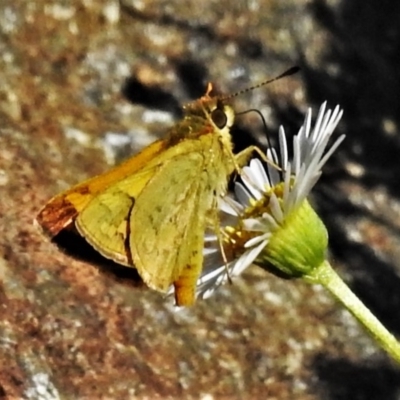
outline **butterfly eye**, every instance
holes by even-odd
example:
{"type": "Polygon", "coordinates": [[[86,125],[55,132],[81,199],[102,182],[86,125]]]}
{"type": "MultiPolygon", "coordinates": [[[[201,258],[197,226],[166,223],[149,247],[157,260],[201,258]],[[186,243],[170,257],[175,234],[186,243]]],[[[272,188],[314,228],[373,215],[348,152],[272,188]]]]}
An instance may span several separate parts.
{"type": "Polygon", "coordinates": [[[226,114],[225,111],[219,108],[217,108],[213,110],[211,114],[211,118],[214,124],[220,129],[224,128],[226,126],[228,119],[226,114]]]}

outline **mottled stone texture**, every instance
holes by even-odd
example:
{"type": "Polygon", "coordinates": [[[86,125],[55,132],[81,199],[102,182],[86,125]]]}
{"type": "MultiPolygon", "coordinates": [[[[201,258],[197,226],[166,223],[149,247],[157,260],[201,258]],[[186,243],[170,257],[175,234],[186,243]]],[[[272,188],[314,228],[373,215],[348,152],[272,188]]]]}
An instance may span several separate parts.
{"type": "MultiPolygon", "coordinates": [[[[236,98],[237,109],[258,108],[265,116],[273,139],[280,122],[292,133],[296,131],[307,105],[317,107],[325,98],[331,107],[340,102],[346,112],[339,129],[349,136],[328,166],[315,192],[315,203],[327,225],[331,236],[331,259],[353,288],[395,334],[400,337],[400,196],[399,83],[399,2],[329,1],[270,1],[92,0],[1,0],[0,9],[0,397],[8,399],[68,399],[77,398],[140,399],[173,398],[214,399],[399,399],[400,371],[374,344],[347,313],[343,311],[319,288],[295,281],[285,281],[254,268],[207,300],[190,309],[177,310],[159,294],[142,287],[125,271],[70,258],[47,241],[31,221],[50,196],[87,177],[100,173],[163,134],[179,115],[180,104],[201,95],[209,79],[221,90],[229,93],[277,74],[298,63],[303,73],[236,98]]],[[[242,115],[234,135],[238,150],[251,143],[265,144],[265,137],[257,114],[242,115]]]]}

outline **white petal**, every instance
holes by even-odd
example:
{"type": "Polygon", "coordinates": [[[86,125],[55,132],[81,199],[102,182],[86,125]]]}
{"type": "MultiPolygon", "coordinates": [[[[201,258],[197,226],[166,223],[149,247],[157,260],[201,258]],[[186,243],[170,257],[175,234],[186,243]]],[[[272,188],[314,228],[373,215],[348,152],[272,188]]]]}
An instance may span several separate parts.
{"type": "Polygon", "coordinates": [[[327,101],[323,102],[319,110],[316,121],[314,127],[311,139],[312,139],[313,142],[314,137],[312,136],[315,136],[320,132],[325,112],[325,107],[326,109],[327,101]]]}
{"type": "Polygon", "coordinates": [[[259,159],[252,159],[250,162],[250,167],[253,172],[254,180],[258,187],[262,192],[263,190],[264,192],[266,183],[270,183],[269,182],[265,169],[263,165],[259,159]]]}
{"type": "Polygon", "coordinates": [[[238,200],[244,207],[248,207],[250,204],[250,200],[253,198],[243,185],[239,182],[235,182],[235,194],[238,200]]]}
{"type": "Polygon", "coordinates": [[[253,198],[257,200],[261,199],[262,197],[262,189],[260,190],[257,185],[255,176],[254,175],[253,170],[249,167],[244,167],[241,174],[241,178],[248,192],[250,192],[253,198]]]}
{"type": "Polygon", "coordinates": [[[292,163],[293,169],[293,174],[297,176],[301,166],[302,159],[303,153],[302,149],[301,142],[298,136],[294,136],[293,139],[293,159],[292,163]]]}
{"type": "Polygon", "coordinates": [[[236,216],[240,214],[244,209],[244,207],[238,202],[232,198],[227,196],[220,202],[219,207],[222,212],[224,212],[229,215],[236,216]]]}
{"type": "Polygon", "coordinates": [[[232,277],[236,277],[240,275],[251,265],[252,261],[249,263],[246,262],[247,258],[247,253],[249,252],[245,252],[236,262],[232,263],[232,266],[230,270],[230,273],[232,277]]]}
{"type": "Polygon", "coordinates": [[[264,231],[267,231],[272,232],[278,228],[279,226],[278,222],[275,220],[273,216],[267,213],[264,213],[260,219],[260,221],[263,225],[264,227],[264,231]]]}
{"type": "Polygon", "coordinates": [[[270,206],[273,217],[275,218],[278,223],[282,223],[284,218],[283,212],[280,205],[279,201],[276,196],[275,193],[272,193],[270,199],[270,206]]]}
{"type": "MultiPolygon", "coordinates": [[[[268,189],[274,186],[280,182],[280,174],[275,166],[268,163],[267,166],[267,175],[269,178],[270,185],[266,188],[268,189]]],[[[272,148],[267,150],[267,159],[273,160],[277,160],[278,157],[274,148],[272,148]]]]}
{"type": "Polygon", "coordinates": [[[245,248],[249,248],[254,246],[261,242],[266,241],[270,238],[272,234],[269,232],[259,235],[247,241],[244,246],[245,248]]]}
{"type": "Polygon", "coordinates": [[[205,248],[203,250],[203,254],[205,257],[210,256],[217,253],[218,251],[217,249],[205,248]]]}
{"type": "Polygon", "coordinates": [[[281,156],[281,167],[284,171],[287,169],[288,159],[288,153],[286,136],[284,128],[280,125],[279,132],[279,145],[281,156]]]}
{"type": "Polygon", "coordinates": [[[320,170],[335,151],[345,138],[345,135],[343,134],[337,139],[336,140],[334,143],[318,164],[317,168],[320,170]]]}
{"type": "Polygon", "coordinates": [[[247,252],[240,258],[243,258],[244,259],[240,261],[247,267],[250,266],[260,253],[265,247],[267,243],[267,241],[263,241],[265,242],[261,242],[259,245],[248,252],[247,252]]]}
{"type": "Polygon", "coordinates": [[[243,229],[249,231],[253,231],[258,232],[256,231],[262,232],[265,230],[265,226],[261,220],[254,218],[255,219],[251,219],[249,218],[242,221],[243,229]]]}

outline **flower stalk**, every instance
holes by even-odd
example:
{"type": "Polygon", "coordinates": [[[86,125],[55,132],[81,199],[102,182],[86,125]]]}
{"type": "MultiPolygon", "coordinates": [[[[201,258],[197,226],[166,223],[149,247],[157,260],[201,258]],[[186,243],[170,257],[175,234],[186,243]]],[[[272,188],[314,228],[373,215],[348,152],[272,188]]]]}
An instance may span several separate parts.
{"type": "Polygon", "coordinates": [[[359,321],[381,347],[395,360],[400,364],[400,343],[396,339],[382,324],[374,315],[360,300],[343,281],[330,265],[328,261],[324,261],[319,267],[314,269],[307,274],[302,278],[310,283],[316,283],[320,284],[327,290],[359,321]]]}

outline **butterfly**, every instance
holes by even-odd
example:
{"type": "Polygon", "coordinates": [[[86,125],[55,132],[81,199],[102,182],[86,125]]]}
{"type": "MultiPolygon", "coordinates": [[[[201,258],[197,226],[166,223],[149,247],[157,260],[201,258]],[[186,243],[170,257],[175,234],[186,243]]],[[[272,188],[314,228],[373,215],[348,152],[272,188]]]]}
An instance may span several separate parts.
{"type": "MultiPolygon", "coordinates": [[[[242,92],[229,96],[212,96],[212,84],[209,84],[205,96],[184,106],[184,117],[170,129],[164,138],[151,144],[136,155],[105,173],[89,179],[53,197],[39,212],[35,220],[50,238],[54,238],[63,230],[73,226],[86,241],[103,256],[123,265],[136,268],[143,281],[152,289],[165,292],[173,285],[175,290],[175,301],[178,306],[192,305],[195,300],[196,283],[202,269],[203,259],[204,235],[207,226],[213,226],[218,232],[218,201],[226,193],[228,180],[232,173],[240,170],[255,149],[250,147],[234,155],[230,129],[234,123],[235,113],[229,102],[232,97],[242,92]]],[[[297,69],[293,68],[263,84],[294,73],[297,69]]]]}

